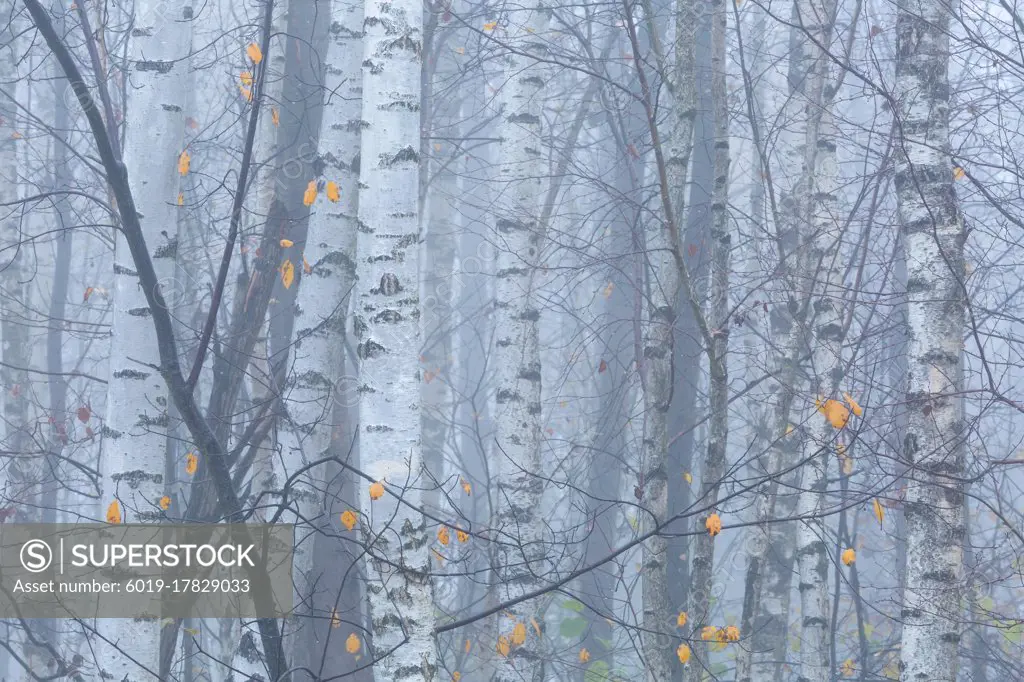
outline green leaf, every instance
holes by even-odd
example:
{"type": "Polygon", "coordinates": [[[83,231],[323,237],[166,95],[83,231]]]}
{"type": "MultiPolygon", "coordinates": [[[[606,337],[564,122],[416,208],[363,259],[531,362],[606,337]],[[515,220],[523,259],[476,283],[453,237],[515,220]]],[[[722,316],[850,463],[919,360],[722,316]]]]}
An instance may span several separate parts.
{"type": "Polygon", "coordinates": [[[560,635],[565,638],[570,639],[575,639],[581,636],[586,629],[587,623],[586,619],[579,617],[574,617],[563,620],[560,625],[560,635]]]}
{"type": "Polygon", "coordinates": [[[584,610],[584,604],[578,600],[570,599],[561,603],[562,607],[575,612],[580,613],[584,610]]]}
{"type": "Polygon", "coordinates": [[[589,666],[584,675],[584,682],[607,682],[611,679],[610,674],[610,666],[604,661],[596,661],[589,666]]]}

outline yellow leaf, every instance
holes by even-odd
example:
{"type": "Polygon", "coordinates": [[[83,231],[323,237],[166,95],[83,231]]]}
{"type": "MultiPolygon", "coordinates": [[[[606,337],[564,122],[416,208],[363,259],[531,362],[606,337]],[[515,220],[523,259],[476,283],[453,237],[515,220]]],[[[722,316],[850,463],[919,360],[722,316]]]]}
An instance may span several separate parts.
{"type": "Polygon", "coordinates": [[[956,166],[958,167],[954,167],[953,176],[955,180],[959,180],[965,177],[965,172],[962,167],[956,166]]]}
{"type": "Polygon", "coordinates": [[[722,523],[720,518],[716,513],[712,513],[706,520],[706,527],[711,537],[713,537],[720,533],[722,528],[722,523]]]}
{"type": "Polygon", "coordinates": [[[842,676],[846,677],[850,677],[854,676],[855,672],[855,665],[853,659],[847,658],[841,666],[841,672],[842,676]]]}
{"type": "Polygon", "coordinates": [[[486,33],[492,31],[497,27],[497,21],[491,21],[493,22],[488,22],[483,25],[483,29],[486,33]]]}
{"type": "Polygon", "coordinates": [[[305,274],[310,274],[312,271],[312,267],[308,262],[303,255],[303,270],[305,274]]]}
{"type": "Polygon", "coordinates": [[[193,475],[196,473],[198,464],[198,457],[194,452],[189,452],[186,456],[186,465],[185,470],[188,475],[193,475]]]}
{"type": "Polygon", "coordinates": [[[510,652],[510,646],[508,638],[503,635],[499,637],[496,647],[496,650],[499,655],[503,657],[507,657],[510,652]]]}
{"type": "Polygon", "coordinates": [[[357,522],[357,515],[351,510],[345,510],[340,516],[341,523],[350,531],[354,528],[357,522]]]}
{"type": "Polygon", "coordinates": [[[794,426],[792,424],[788,424],[786,430],[786,435],[787,435],[791,434],[794,430],[794,426]]]}
{"type": "Polygon", "coordinates": [[[460,682],[461,678],[461,673],[458,671],[454,671],[452,674],[452,682],[460,682]]]}
{"type": "Polygon", "coordinates": [[[169,496],[162,496],[159,502],[159,506],[164,510],[168,510],[171,504],[171,500],[169,496]]]}
{"type": "Polygon", "coordinates": [[[730,642],[734,642],[740,640],[740,633],[739,628],[733,625],[728,625],[722,632],[725,640],[730,642]]]}
{"type": "Polygon", "coordinates": [[[361,648],[361,642],[359,638],[352,632],[346,640],[346,651],[351,654],[357,654],[361,648]]]}
{"type": "Polygon", "coordinates": [[[279,125],[280,121],[280,117],[278,109],[272,106],[271,111],[271,116],[272,122],[275,127],[279,125]]]}
{"type": "Polygon", "coordinates": [[[457,538],[460,543],[466,542],[469,538],[469,534],[465,531],[458,529],[457,532],[457,538]]]}
{"type": "Polygon", "coordinates": [[[283,285],[287,290],[292,285],[295,275],[294,266],[290,260],[286,259],[281,266],[281,280],[283,285]]]}
{"type": "Polygon", "coordinates": [[[315,181],[311,180],[308,184],[303,196],[303,202],[305,206],[309,207],[315,202],[317,194],[317,186],[315,181]]]}
{"type": "Polygon", "coordinates": [[[461,480],[462,487],[466,495],[471,495],[471,486],[469,482],[463,477],[461,480]]]}
{"type": "Polygon", "coordinates": [[[336,204],[340,199],[340,191],[338,185],[333,181],[328,181],[326,184],[326,195],[329,201],[336,204]]]}
{"type": "Polygon", "coordinates": [[[685,481],[689,484],[692,484],[693,478],[691,473],[689,472],[684,472],[683,477],[685,481]]]}
{"type": "Polygon", "coordinates": [[[885,513],[883,508],[881,504],[876,497],[873,501],[873,510],[876,517],[881,527],[883,523],[885,513]]]}
{"type": "Polygon", "coordinates": [[[253,79],[251,71],[245,71],[240,74],[240,80],[243,85],[247,87],[251,87],[253,83],[253,79]]]}
{"type": "Polygon", "coordinates": [[[259,45],[255,43],[250,43],[247,48],[246,52],[248,56],[253,62],[257,64],[261,62],[263,57],[261,49],[259,45]]]}
{"type": "Polygon", "coordinates": [[[579,652],[578,657],[579,661],[584,664],[590,660],[590,653],[586,648],[582,648],[579,652]]]}
{"type": "Polygon", "coordinates": [[[511,642],[515,646],[521,646],[525,641],[527,632],[526,627],[523,623],[517,622],[513,628],[511,642]]]}
{"type": "Polygon", "coordinates": [[[834,428],[841,429],[845,426],[850,416],[850,412],[847,407],[840,402],[832,399],[827,399],[817,409],[824,415],[826,419],[834,428]]]}
{"type": "Polygon", "coordinates": [[[688,616],[686,612],[680,611],[677,617],[677,627],[684,627],[688,620],[688,616]]]}
{"type": "Polygon", "coordinates": [[[858,417],[863,415],[863,409],[849,394],[844,392],[844,397],[848,404],[849,404],[852,411],[858,417]]]}
{"type": "Polygon", "coordinates": [[[122,521],[122,517],[119,503],[116,499],[111,502],[106,511],[106,522],[113,524],[120,524],[122,521]]]}
{"type": "MultiPolygon", "coordinates": [[[[340,627],[341,623],[340,617],[338,615],[336,609],[332,609],[331,619],[330,623],[332,628],[336,629],[340,627]]],[[[353,634],[349,636],[354,636],[354,632],[353,634]]]]}
{"type": "Polygon", "coordinates": [[[842,562],[847,566],[851,565],[856,560],[856,554],[854,548],[847,548],[842,552],[841,557],[842,562]]]}
{"type": "Polygon", "coordinates": [[[469,653],[471,649],[471,643],[470,639],[467,638],[465,641],[464,648],[465,653],[469,653]]]}
{"type": "Polygon", "coordinates": [[[183,192],[179,192],[177,199],[177,205],[181,207],[184,203],[184,196],[183,192]]]}
{"type": "Polygon", "coordinates": [[[702,627],[701,634],[701,639],[705,641],[709,641],[715,639],[718,633],[718,628],[714,626],[709,626],[702,627]]]}
{"type": "Polygon", "coordinates": [[[189,172],[190,166],[190,156],[187,151],[188,150],[183,150],[179,157],[178,164],[178,171],[180,175],[185,176],[189,172]]]}
{"type": "Polygon", "coordinates": [[[691,656],[691,652],[690,648],[687,644],[683,643],[679,645],[676,651],[677,656],[680,662],[685,665],[689,660],[691,656]]]}
{"type": "Polygon", "coordinates": [[[199,635],[201,631],[197,628],[183,628],[183,631],[194,637],[199,635]]]}
{"type": "Polygon", "coordinates": [[[448,528],[445,526],[441,526],[438,531],[437,536],[440,543],[444,546],[448,545],[450,541],[450,536],[448,528]]]}
{"type": "Polygon", "coordinates": [[[293,246],[294,242],[291,240],[284,238],[283,237],[280,241],[280,245],[284,248],[289,248],[293,246]]]}
{"type": "Polygon", "coordinates": [[[371,500],[378,500],[383,496],[385,491],[384,487],[382,483],[378,481],[370,485],[369,489],[369,493],[371,500]]]}

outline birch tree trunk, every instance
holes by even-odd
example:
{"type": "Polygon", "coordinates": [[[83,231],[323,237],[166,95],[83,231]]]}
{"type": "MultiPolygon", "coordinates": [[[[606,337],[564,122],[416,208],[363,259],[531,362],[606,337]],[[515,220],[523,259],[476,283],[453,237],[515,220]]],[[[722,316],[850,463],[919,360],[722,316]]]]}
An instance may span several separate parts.
{"type": "Polygon", "coordinates": [[[907,560],[900,667],[902,682],[955,682],[957,675],[961,619],[964,520],[963,505],[964,439],[966,435],[962,390],[964,385],[962,349],[965,328],[964,247],[966,235],[954,191],[949,152],[949,5],[937,0],[902,0],[898,5],[895,98],[902,141],[895,170],[898,214],[906,250],[909,344],[906,396],[908,416],[903,456],[910,469],[905,505],[907,560]]]}
{"type": "MultiPolygon", "coordinates": [[[[544,238],[540,215],[546,172],[542,151],[542,106],[546,72],[533,60],[546,54],[543,42],[551,11],[540,3],[532,8],[508,13],[508,42],[518,50],[505,56],[503,89],[504,106],[499,125],[499,183],[495,229],[498,249],[495,298],[495,371],[496,403],[495,422],[496,516],[495,520],[497,576],[499,600],[513,600],[538,587],[545,556],[539,513],[543,488],[540,452],[541,432],[541,365],[538,330],[540,313],[533,277],[539,264],[544,238]]],[[[494,680],[501,682],[519,680],[538,682],[543,678],[543,663],[529,622],[534,616],[535,603],[525,601],[510,608],[511,618],[498,617],[498,638],[510,644],[510,652],[499,664],[494,680]],[[518,644],[513,632],[518,626],[527,628],[527,640],[518,644]]]]}
{"type": "MultiPolygon", "coordinates": [[[[185,4],[168,17],[165,4],[152,0],[137,0],[129,48],[128,76],[130,81],[124,160],[139,219],[159,281],[173,281],[177,240],[177,198],[180,178],[179,165],[185,126],[184,113],[188,99],[192,6],[185,4]]],[[[101,460],[104,507],[117,499],[123,522],[153,522],[164,517],[158,503],[164,492],[164,462],[166,447],[168,392],[164,379],[153,367],[162,365],[149,305],[133,264],[127,243],[119,231],[114,254],[114,304],[107,416],[103,431],[105,448],[101,460]]],[[[145,669],[159,671],[160,620],[100,620],[100,632],[111,642],[101,644],[101,666],[117,680],[147,680],[145,669]],[[122,648],[137,664],[116,653],[122,648]]]]}
{"type": "MultiPolygon", "coordinates": [[[[673,236],[669,230],[679,230],[685,223],[684,190],[692,150],[696,104],[694,37],[696,22],[696,5],[690,0],[681,0],[676,11],[675,36],[674,107],[667,144],[665,163],[676,224],[654,230],[647,244],[650,286],[645,335],[643,341],[643,390],[644,410],[639,489],[645,506],[643,533],[663,522],[668,514],[667,464],[668,460],[667,412],[670,406],[672,389],[673,328],[679,303],[681,275],[673,255],[673,236]]],[[[667,578],[667,539],[657,534],[644,543],[642,553],[643,654],[648,682],[668,682],[671,678],[675,658],[671,640],[675,625],[667,578]]]]}
{"type": "Polygon", "coordinates": [[[359,234],[357,240],[357,298],[353,326],[360,366],[359,440],[363,471],[390,489],[374,502],[368,484],[360,484],[362,517],[366,522],[370,556],[367,579],[376,679],[380,682],[433,681],[437,668],[432,630],[433,614],[426,521],[421,512],[422,461],[420,448],[419,285],[418,184],[421,51],[422,47],[422,4],[411,0],[368,0],[364,7],[364,45],[360,167],[359,234]]]}
{"type": "MultiPolygon", "coordinates": [[[[324,84],[326,94],[318,154],[325,168],[320,182],[336,184],[338,197],[323,196],[312,208],[305,245],[296,267],[309,268],[302,280],[295,307],[294,359],[287,394],[288,426],[280,431],[281,452],[277,478],[279,486],[303,467],[332,455],[332,435],[336,428],[334,403],[342,378],[345,324],[350,292],[355,280],[358,174],[351,164],[359,149],[359,123],[361,108],[360,38],[362,34],[363,4],[349,0],[334,0],[331,4],[331,23],[324,84]]],[[[296,544],[302,546],[295,563],[296,592],[314,612],[321,601],[307,589],[324,581],[313,572],[314,520],[322,517],[323,509],[316,491],[326,489],[326,463],[307,470],[295,483],[288,500],[304,519],[296,533],[296,544]]],[[[330,620],[331,609],[313,615],[330,620]]],[[[322,603],[334,602],[329,595],[322,603]]],[[[308,639],[309,629],[300,636],[308,639]]],[[[290,657],[299,664],[302,658],[290,657]]]]}
{"type": "MultiPolygon", "coordinates": [[[[707,318],[712,329],[713,345],[707,349],[710,369],[710,410],[708,444],[701,472],[701,486],[698,505],[714,508],[717,503],[719,490],[726,468],[729,397],[727,354],[729,333],[729,276],[732,249],[728,215],[729,129],[726,83],[726,52],[727,7],[724,0],[717,0],[711,6],[711,96],[714,118],[714,155],[711,212],[711,260],[708,311],[707,318]]],[[[694,631],[710,623],[711,597],[714,560],[714,537],[705,532],[696,536],[692,546],[691,581],[687,603],[687,612],[694,631]]],[[[706,642],[694,640],[693,648],[694,662],[684,670],[683,680],[700,681],[707,665],[707,647],[706,642]]]]}
{"type": "MultiPolygon", "coordinates": [[[[824,103],[817,118],[820,124],[809,126],[807,152],[809,157],[808,196],[812,198],[811,219],[814,239],[810,258],[817,266],[817,281],[810,311],[814,311],[814,326],[812,334],[812,392],[823,399],[839,399],[838,380],[843,371],[841,366],[843,325],[840,226],[835,208],[837,170],[835,153],[836,141],[828,103],[824,103]]],[[[828,572],[830,561],[823,514],[826,506],[828,466],[839,438],[833,425],[819,415],[813,415],[810,420],[804,454],[807,462],[802,468],[798,513],[801,518],[797,540],[801,613],[800,682],[828,682],[831,671],[831,654],[829,632],[828,572]]],[[[820,101],[824,73],[814,75],[817,95],[812,101],[820,101]]]]}

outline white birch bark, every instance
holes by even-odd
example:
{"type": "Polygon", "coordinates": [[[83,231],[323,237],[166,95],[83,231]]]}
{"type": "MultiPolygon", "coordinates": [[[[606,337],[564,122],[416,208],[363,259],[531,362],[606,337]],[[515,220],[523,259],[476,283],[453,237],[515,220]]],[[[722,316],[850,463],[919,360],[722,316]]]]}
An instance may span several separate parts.
{"type": "MultiPolygon", "coordinates": [[[[647,244],[649,290],[643,344],[643,389],[644,411],[639,487],[644,507],[642,532],[646,532],[666,519],[668,513],[667,460],[668,453],[667,412],[670,406],[672,387],[673,326],[678,305],[681,276],[673,255],[673,238],[670,230],[680,230],[685,223],[684,201],[687,175],[693,144],[694,122],[696,114],[695,31],[697,24],[695,2],[681,0],[676,10],[675,29],[674,109],[666,146],[665,164],[676,224],[654,230],[647,244]]],[[[670,646],[675,628],[675,620],[667,582],[667,539],[657,534],[644,543],[642,553],[643,654],[647,682],[665,682],[671,678],[675,660],[674,647],[670,646]]]]}
{"type": "MultiPolygon", "coordinates": [[[[352,0],[334,0],[331,5],[329,41],[324,67],[325,98],[318,153],[324,164],[322,182],[336,182],[340,196],[336,203],[323,196],[312,206],[305,247],[296,266],[310,268],[302,279],[295,306],[294,359],[286,393],[289,425],[280,431],[281,455],[274,459],[278,486],[305,466],[331,455],[332,434],[336,428],[334,402],[342,378],[345,320],[355,276],[358,176],[351,163],[359,151],[362,76],[360,71],[363,4],[352,0]]],[[[304,613],[313,607],[310,586],[321,581],[313,573],[314,529],[324,510],[317,492],[326,489],[325,464],[310,469],[295,480],[288,499],[304,520],[297,521],[295,562],[293,572],[297,598],[308,601],[304,613]]],[[[315,615],[330,618],[330,612],[315,615]]],[[[308,629],[298,636],[309,637],[308,629]]]]}
{"type": "MultiPolygon", "coordinates": [[[[711,31],[712,63],[711,94],[714,117],[714,163],[711,211],[711,239],[710,296],[707,307],[707,317],[712,330],[713,346],[708,350],[710,377],[708,443],[701,474],[700,506],[715,506],[727,463],[727,448],[729,397],[727,354],[730,329],[729,278],[732,250],[728,208],[728,185],[730,161],[725,52],[728,9],[724,0],[717,0],[711,7],[711,31]]],[[[694,630],[710,624],[711,596],[716,539],[706,532],[698,535],[692,545],[691,582],[688,597],[687,611],[694,630]]],[[[685,669],[683,679],[697,681],[702,678],[707,661],[707,644],[702,640],[691,643],[694,663],[685,669]]]]}
{"type": "MultiPolygon", "coordinates": [[[[540,216],[546,166],[542,156],[542,109],[546,72],[533,58],[547,54],[543,42],[551,11],[540,4],[532,8],[506,14],[508,42],[520,53],[509,53],[504,59],[503,111],[499,125],[499,193],[495,227],[498,251],[495,298],[495,375],[496,397],[494,458],[497,490],[495,530],[499,538],[496,553],[499,601],[515,599],[535,588],[544,569],[540,511],[543,487],[541,479],[541,362],[539,344],[539,309],[534,280],[544,239],[540,216]]],[[[543,678],[543,664],[529,623],[537,604],[523,602],[508,609],[511,617],[498,617],[498,636],[513,642],[513,630],[518,624],[528,629],[526,641],[514,647],[498,666],[495,681],[524,680],[538,682],[543,678]]]]}
{"type": "MultiPolygon", "coordinates": [[[[124,162],[145,239],[150,249],[158,280],[171,281],[174,276],[179,178],[178,162],[184,135],[184,110],[187,104],[192,9],[190,3],[175,9],[172,16],[166,15],[167,6],[154,0],[140,0],[136,3],[134,25],[129,42],[128,76],[130,81],[124,162]]],[[[118,499],[123,522],[157,522],[163,515],[159,505],[164,489],[168,393],[163,378],[154,367],[159,365],[158,348],[150,310],[122,234],[118,233],[114,257],[114,310],[112,322],[111,362],[101,470],[104,482],[103,507],[118,499]]],[[[159,670],[159,620],[99,620],[101,632],[112,644],[102,644],[101,666],[117,680],[147,680],[144,669],[159,670]],[[138,663],[118,654],[117,649],[122,649],[138,663]]]]}
{"type": "Polygon", "coordinates": [[[904,0],[898,4],[895,98],[902,141],[894,173],[899,218],[906,251],[909,342],[907,401],[908,421],[902,456],[911,468],[904,508],[907,532],[907,573],[902,614],[901,681],[955,682],[957,675],[961,620],[964,521],[963,506],[964,439],[966,435],[963,400],[963,339],[965,324],[963,245],[966,237],[953,186],[949,136],[949,6],[936,0],[904,0]]]}
{"type": "Polygon", "coordinates": [[[418,510],[422,499],[422,463],[420,441],[419,290],[418,173],[420,138],[422,19],[422,4],[411,0],[367,0],[364,6],[363,95],[361,121],[359,232],[357,239],[357,290],[353,328],[360,365],[359,435],[362,470],[389,489],[380,499],[372,500],[368,483],[360,482],[361,509],[371,556],[366,570],[373,640],[374,676],[380,682],[426,681],[435,679],[437,664],[432,632],[433,614],[426,520],[418,510]]]}

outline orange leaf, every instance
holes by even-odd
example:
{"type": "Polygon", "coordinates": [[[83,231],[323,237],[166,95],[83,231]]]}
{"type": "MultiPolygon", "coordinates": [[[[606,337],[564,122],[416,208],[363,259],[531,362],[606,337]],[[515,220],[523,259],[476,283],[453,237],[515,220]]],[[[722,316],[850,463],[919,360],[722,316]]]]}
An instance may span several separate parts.
{"type": "Polygon", "coordinates": [[[685,665],[689,660],[691,656],[691,652],[690,648],[687,644],[683,643],[679,645],[676,651],[677,656],[680,662],[685,665]]]}
{"type": "Polygon", "coordinates": [[[445,526],[441,526],[438,531],[437,536],[439,541],[443,546],[447,546],[450,541],[450,534],[448,528],[445,526]]]}
{"type": "Polygon", "coordinates": [[[315,181],[311,180],[308,184],[303,196],[303,202],[305,206],[309,207],[315,202],[317,194],[317,186],[315,181]]]}
{"type": "Polygon", "coordinates": [[[239,85],[239,89],[242,96],[247,100],[245,101],[251,102],[253,97],[251,89],[239,85]]]}
{"type": "Polygon", "coordinates": [[[718,513],[713,513],[706,519],[706,527],[711,537],[713,537],[720,533],[722,528],[722,523],[718,513]]]}
{"type": "Polygon", "coordinates": [[[709,641],[717,638],[718,628],[709,625],[702,628],[701,633],[701,639],[705,641],[709,641]]]}
{"type": "Polygon", "coordinates": [[[734,625],[730,625],[723,629],[723,635],[725,640],[734,642],[740,640],[740,632],[738,628],[734,625]]]}
{"type": "Polygon", "coordinates": [[[246,52],[248,56],[253,62],[257,64],[261,62],[263,57],[261,49],[259,45],[255,43],[250,43],[246,49],[246,52]]]}
{"type": "Polygon", "coordinates": [[[873,501],[873,510],[881,528],[883,523],[885,513],[882,506],[876,497],[873,501]]]}
{"type": "Polygon", "coordinates": [[[542,632],[538,622],[535,618],[531,617],[530,622],[536,633],[537,633],[538,637],[542,636],[542,632]]]}
{"type": "Polygon", "coordinates": [[[281,266],[281,279],[282,283],[286,289],[290,288],[294,280],[295,275],[294,266],[287,258],[281,266]]]}
{"type": "Polygon", "coordinates": [[[826,419],[834,428],[841,429],[845,426],[850,416],[850,412],[848,408],[840,402],[832,399],[827,399],[818,409],[824,415],[826,419]]]}
{"type": "Polygon", "coordinates": [[[483,31],[488,32],[493,31],[497,25],[497,21],[490,22],[486,22],[483,26],[483,31]]]}
{"type": "Polygon", "coordinates": [[[279,126],[280,120],[280,116],[277,108],[271,107],[271,114],[272,122],[275,127],[279,126]]]}
{"type": "Polygon", "coordinates": [[[357,515],[351,510],[345,510],[340,516],[341,523],[350,531],[354,528],[357,522],[357,515]]]}
{"type": "Polygon", "coordinates": [[[303,270],[305,274],[310,274],[312,271],[312,267],[308,262],[303,255],[303,270]]]}
{"type": "Polygon", "coordinates": [[[369,493],[371,500],[377,500],[381,498],[384,494],[385,490],[383,484],[379,482],[375,482],[369,486],[369,493]]]}
{"type": "Polygon", "coordinates": [[[188,475],[193,475],[196,473],[198,464],[198,457],[194,452],[189,452],[186,456],[186,465],[185,470],[188,475]]]}
{"type": "Polygon", "coordinates": [[[177,199],[177,205],[181,207],[184,203],[184,196],[183,192],[179,192],[177,199]]]}
{"type": "Polygon", "coordinates": [[[164,496],[159,500],[159,505],[162,509],[166,511],[170,507],[171,501],[170,497],[164,496]]]}
{"type": "Polygon", "coordinates": [[[609,281],[605,287],[602,292],[603,297],[607,299],[612,295],[614,288],[614,282],[609,281]]]}
{"type": "Polygon", "coordinates": [[[458,529],[457,532],[457,538],[460,543],[467,542],[469,538],[469,534],[465,531],[458,529]]]}
{"type": "Polygon", "coordinates": [[[452,682],[460,682],[461,678],[461,673],[458,671],[454,671],[452,674],[452,682]]]}
{"type": "Polygon", "coordinates": [[[113,524],[120,524],[122,521],[122,517],[119,503],[116,499],[111,502],[106,511],[106,522],[113,524]]]}
{"type": "Polygon", "coordinates": [[[467,638],[465,641],[464,648],[465,653],[469,653],[471,649],[471,643],[470,639],[467,638]]]}
{"type": "Polygon", "coordinates": [[[83,303],[88,301],[90,295],[94,292],[95,288],[90,286],[85,289],[83,297],[83,303]]]}
{"type": "Polygon", "coordinates": [[[579,651],[578,658],[581,663],[587,663],[590,659],[590,652],[585,648],[583,648],[579,651]]]}
{"type": "Polygon", "coordinates": [[[844,565],[848,566],[855,562],[856,556],[856,551],[852,548],[848,548],[843,551],[841,555],[841,559],[844,565]]]}
{"type": "Polygon", "coordinates": [[[361,642],[359,638],[352,632],[346,640],[346,651],[351,654],[357,654],[361,648],[361,642]]]}
{"type": "Polygon", "coordinates": [[[471,485],[467,480],[463,478],[461,482],[462,487],[466,495],[471,495],[471,485]]]}
{"type": "Polygon", "coordinates": [[[329,201],[336,204],[340,199],[340,191],[338,185],[333,181],[328,181],[326,184],[326,195],[329,201]]]}
{"type": "Polygon", "coordinates": [[[965,172],[962,167],[956,166],[953,171],[953,176],[955,180],[959,180],[965,177],[965,172]]]}
{"type": "Polygon", "coordinates": [[[284,238],[283,237],[280,241],[280,245],[284,248],[289,248],[293,246],[294,242],[291,240],[284,238]]]}
{"type": "Polygon", "coordinates": [[[511,641],[514,646],[521,646],[525,641],[527,632],[526,627],[523,623],[517,622],[513,628],[511,641]]]}
{"type": "Polygon", "coordinates": [[[251,71],[245,71],[240,74],[240,81],[244,86],[251,87],[253,83],[253,79],[251,71]]]}
{"type": "Polygon", "coordinates": [[[688,616],[686,612],[680,611],[677,617],[677,627],[684,627],[688,620],[688,616]]]}
{"type": "Polygon", "coordinates": [[[599,364],[598,373],[602,373],[606,371],[607,371],[608,367],[607,362],[603,359],[602,359],[599,364]]]}
{"type": "Polygon", "coordinates": [[[189,172],[190,166],[190,156],[187,151],[188,150],[183,150],[179,157],[178,166],[178,171],[180,175],[185,176],[189,172]]]}
{"type": "Polygon", "coordinates": [[[503,657],[507,657],[510,652],[510,646],[508,638],[503,635],[499,637],[496,647],[496,650],[499,655],[503,657]]]}

